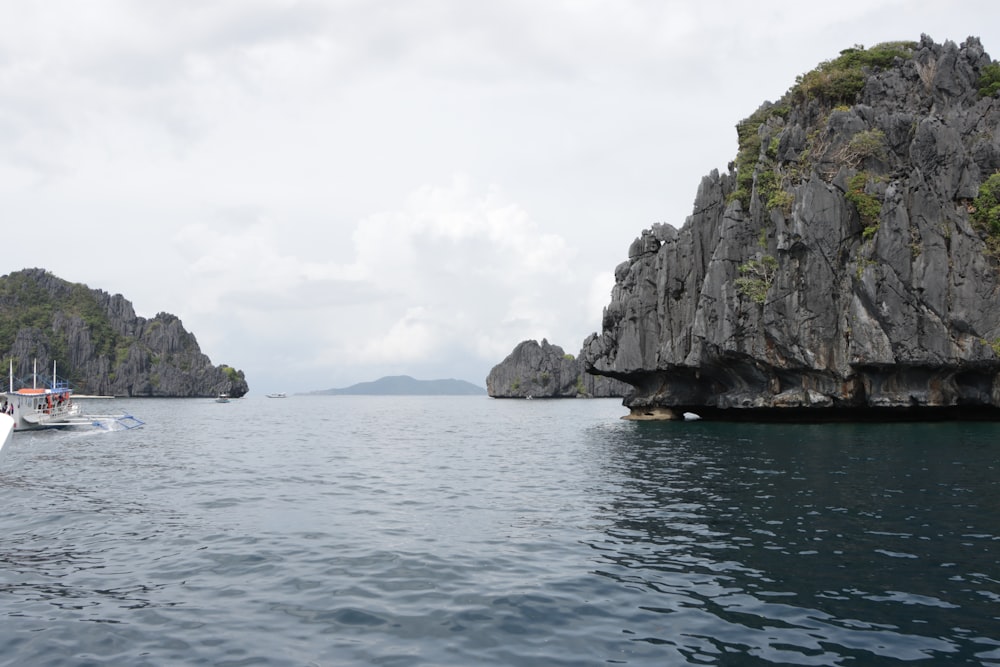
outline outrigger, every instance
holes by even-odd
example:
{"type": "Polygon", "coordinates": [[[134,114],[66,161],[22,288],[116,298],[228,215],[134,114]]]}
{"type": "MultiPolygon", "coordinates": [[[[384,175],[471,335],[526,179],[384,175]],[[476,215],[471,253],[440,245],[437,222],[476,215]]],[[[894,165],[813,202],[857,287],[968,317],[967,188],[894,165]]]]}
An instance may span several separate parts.
{"type": "Polygon", "coordinates": [[[145,424],[131,415],[89,415],[82,412],[81,408],[74,400],[68,382],[59,379],[56,373],[56,364],[53,360],[52,378],[48,386],[39,386],[36,360],[33,370],[31,386],[14,387],[13,364],[11,359],[10,366],[8,391],[0,396],[0,410],[11,416],[14,421],[14,431],[24,431],[55,428],[80,427],[96,427],[111,430],[131,429],[145,424]]]}

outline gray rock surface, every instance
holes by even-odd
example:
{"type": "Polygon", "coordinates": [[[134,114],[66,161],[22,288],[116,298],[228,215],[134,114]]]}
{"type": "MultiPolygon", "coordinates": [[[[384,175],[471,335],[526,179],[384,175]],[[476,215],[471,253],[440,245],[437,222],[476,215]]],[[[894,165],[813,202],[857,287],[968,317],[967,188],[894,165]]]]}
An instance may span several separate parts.
{"type": "Polygon", "coordinates": [[[526,340],[517,345],[510,355],[492,369],[486,380],[488,395],[495,398],[532,398],[623,397],[631,388],[627,385],[611,378],[597,376],[586,373],[584,363],[577,357],[566,354],[562,348],[543,339],[540,345],[536,340],[526,340]]]}
{"type": "Polygon", "coordinates": [[[158,397],[186,397],[213,396],[224,391],[237,398],[247,393],[248,387],[243,372],[225,365],[215,366],[201,351],[194,335],[186,331],[177,316],[161,312],[151,319],[136,316],[132,304],[120,294],[113,295],[63,280],[42,269],[26,269],[0,278],[0,306],[3,310],[4,337],[0,337],[5,373],[8,359],[14,359],[14,373],[17,378],[30,376],[37,358],[39,372],[51,375],[53,358],[59,376],[70,381],[74,391],[81,394],[158,397]],[[44,325],[21,326],[17,322],[31,310],[45,308],[44,325]]]}
{"type": "Polygon", "coordinates": [[[778,104],[767,103],[750,118],[758,125],[759,150],[723,175],[714,170],[699,185],[693,212],[679,230],[660,224],[641,232],[616,270],[616,284],[604,313],[601,333],[589,336],[581,353],[589,372],[627,382],[636,389],[624,402],[636,417],[654,413],[673,418],[688,410],[716,418],[829,418],[978,416],[997,419],[1000,397],[1000,272],[969,212],[980,185],[1000,168],[1000,96],[982,97],[976,87],[984,66],[993,63],[977,39],[940,45],[925,36],[887,66],[864,69],[864,87],[849,105],[812,98],[793,88],[778,104]],[[860,183],[877,216],[865,219],[861,206],[848,193],[860,183]],[[741,278],[752,278],[751,261],[759,270],[759,299],[741,284],[741,278]],[[739,183],[753,169],[752,192],[740,198],[739,183]]]}

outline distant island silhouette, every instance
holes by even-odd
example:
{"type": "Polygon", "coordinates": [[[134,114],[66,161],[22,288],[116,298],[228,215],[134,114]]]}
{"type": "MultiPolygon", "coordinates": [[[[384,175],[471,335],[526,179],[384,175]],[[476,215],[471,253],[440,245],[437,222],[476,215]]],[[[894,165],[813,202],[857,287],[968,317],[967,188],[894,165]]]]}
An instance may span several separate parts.
{"type": "Polygon", "coordinates": [[[344,388],[334,388],[309,392],[308,395],[486,395],[486,389],[465,381],[453,379],[418,380],[406,375],[384,377],[374,381],[358,383],[344,388]]]}

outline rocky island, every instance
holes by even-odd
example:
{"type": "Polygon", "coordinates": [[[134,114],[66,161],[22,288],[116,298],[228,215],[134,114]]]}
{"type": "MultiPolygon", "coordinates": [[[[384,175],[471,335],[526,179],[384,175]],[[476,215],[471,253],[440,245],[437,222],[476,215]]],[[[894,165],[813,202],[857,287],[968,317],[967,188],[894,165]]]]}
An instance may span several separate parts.
{"type": "Polygon", "coordinates": [[[1000,68],[974,36],[960,45],[921,40],[851,48],[800,77],[779,101],[765,104],[737,126],[739,153],[725,174],[714,171],[700,181],[692,213],[680,229],[661,223],[641,232],[616,270],[616,282],[598,334],[588,337],[582,353],[588,372],[627,383],[634,389],[624,400],[633,418],[677,418],[687,410],[712,419],[883,419],[1000,418],[1000,89],[1000,68]]]}
{"type": "Polygon", "coordinates": [[[130,397],[206,397],[225,392],[234,398],[247,394],[248,386],[243,372],[227,365],[214,366],[201,351],[194,335],[185,330],[179,318],[162,312],[151,319],[136,316],[132,304],[120,294],[115,295],[63,280],[42,269],[34,267],[0,277],[0,349],[5,373],[12,359],[15,378],[30,376],[36,359],[39,371],[51,372],[53,359],[59,376],[68,380],[76,393],[130,397]]]}
{"type": "Polygon", "coordinates": [[[488,395],[495,398],[596,398],[623,397],[631,390],[628,385],[612,378],[587,374],[583,360],[567,353],[559,346],[542,339],[540,344],[534,340],[523,341],[500,363],[493,367],[486,380],[488,395]]]}

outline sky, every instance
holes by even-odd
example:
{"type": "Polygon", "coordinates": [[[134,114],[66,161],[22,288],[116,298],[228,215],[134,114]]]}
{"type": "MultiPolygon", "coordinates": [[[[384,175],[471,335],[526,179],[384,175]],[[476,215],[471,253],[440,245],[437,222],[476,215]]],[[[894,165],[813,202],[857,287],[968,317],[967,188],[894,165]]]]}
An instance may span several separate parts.
{"type": "Polygon", "coordinates": [[[587,335],[599,331],[615,273],[633,239],[655,222],[683,226],[702,176],[726,168],[737,152],[736,123],[789,89],[797,77],[848,47],[929,36],[939,43],[977,36],[994,59],[1000,59],[1000,2],[990,1],[844,0],[831,5],[781,1],[559,0],[92,0],[0,1],[0,275],[35,267],[130,300],[138,316],[177,315],[211,361],[244,370],[252,394],[322,390],[404,373],[420,379],[457,378],[477,384],[523,340],[547,340],[576,355],[587,335]]]}

